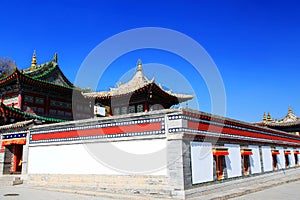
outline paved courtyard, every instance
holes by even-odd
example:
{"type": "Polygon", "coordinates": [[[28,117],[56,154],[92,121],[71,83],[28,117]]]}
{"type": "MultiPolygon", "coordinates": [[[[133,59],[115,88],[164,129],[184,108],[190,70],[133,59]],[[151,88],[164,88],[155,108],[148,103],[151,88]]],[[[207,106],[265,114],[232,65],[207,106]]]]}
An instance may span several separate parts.
{"type": "Polygon", "coordinates": [[[52,191],[48,190],[35,189],[27,187],[21,186],[23,185],[19,185],[17,186],[8,186],[0,187],[0,199],[3,200],[50,200],[48,199],[55,200],[113,200],[109,198],[99,197],[98,197],[87,195],[76,194],[52,191]]]}
{"type": "MultiPolygon", "coordinates": [[[[56,200],[114,200],[111,198],[96,196],[78,194],[61,192],[54,191],[48,190],[34,189],[20,185],[18,186],[5,186],[0,188],[0,199],[7,200],[49,200],[47,199],[56,200]]],[[[300,181],[294,181],[296,182],[287,183],[279,186],[275,186],[261,191],[243,195],[243,196],[232,198],[232,200],[246,200],[259,199],[263,199],[282,200],[280,199],[291,200],[298,199],[300,194],[299,187],[300,189],[300,181]]],[[[198,198],[201,199],[201,197],[198,198]]]]}
{"type": "Polygon", "coordinates": [[[262,199],[266,200],[270,199],[275,200],[283,200],[281,199],[290,200],[299,199],[300,197],[300,189],[299,191],[300,185],[300,181],[296,181],[296,182],[287,183],[279,186],[277,186],[267,189],[257,192],[244,195],[239,197],[233,198],[231,199],[238,200],[245,200],[262,199]]]}

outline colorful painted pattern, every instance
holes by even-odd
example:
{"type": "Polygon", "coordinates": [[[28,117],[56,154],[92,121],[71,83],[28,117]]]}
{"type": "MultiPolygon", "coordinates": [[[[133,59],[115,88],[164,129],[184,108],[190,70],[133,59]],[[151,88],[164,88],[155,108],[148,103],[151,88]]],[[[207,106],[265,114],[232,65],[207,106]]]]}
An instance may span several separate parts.
{"type": "Polygon", "coordinates": [[[78,127],[63,129],[58,129],[51,131],[44,131],[32,132],[30,138],[30,143],[33,144],[37,143],[58,142],[69,141],[84,140],[88,140],[104,138],[111,138],[126,137],[139,136],[150,135],[163,134],[165,133],[164,126],[164,122],[163,118],[158,118],[156,119],[149,119],[126,121],[122,122],[104,123],[98,125],[90,126],[78,127]]]}
{"type": "Polygon", "coordinates": [[[22,145],[26,144],[26,138],[27,134],[25,133],[19,133],[17,134],[12,134],[2,135],[2,140],[1,145],[3,146],[15,144],[22,144],[22,145]]]}
{"type": "Polygon", "coordinates": [[[300,144],[300,137],[298,136],[289,134],[274,130],[265,129],[251,125],[250,125],[228,120],[229,119],[214,118],[210,116],[201,115],[197,115],[192,113],[185,113],[188,115],[175,115],[169,116],[169,120],[175,120],[182,119],[187,120],[187,128],[173,128],[169,129],[169,133],[181,132],[185,132],[196,133],[200,135],[218,137],[230,137],[233,139],[240,139],[253,141],[266,142],[270,142],[274,141],[300,144]]]}

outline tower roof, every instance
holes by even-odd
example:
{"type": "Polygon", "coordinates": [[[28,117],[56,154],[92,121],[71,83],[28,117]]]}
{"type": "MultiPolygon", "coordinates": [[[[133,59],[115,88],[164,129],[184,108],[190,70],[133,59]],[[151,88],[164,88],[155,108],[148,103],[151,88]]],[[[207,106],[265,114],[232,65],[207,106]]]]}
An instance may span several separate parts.
{"type": "Polygon", "coordinates": [[[161,93],[167,97],[171,98],[175,98],[178,99],[178,102],[183,102],[192,99],[193,97],[192,95],[182,94],[176,94],[171,91],[167,91],[162,89],[162,87],[156,84],[154,79],[153,77],[150,81],[143,73],[142,68],[142,62],[139,60],[137,64],[136,72],[132,79],[126,83],[122,84],[118,84],[117,88],[112,88],[108,91],[95,92],[85,93],[83,94],[87,97],[98,98],[106,98],[125,95],[144,89],[149,90],[149,88],[153,89],[160,90],[160,94],[161,93]]]}

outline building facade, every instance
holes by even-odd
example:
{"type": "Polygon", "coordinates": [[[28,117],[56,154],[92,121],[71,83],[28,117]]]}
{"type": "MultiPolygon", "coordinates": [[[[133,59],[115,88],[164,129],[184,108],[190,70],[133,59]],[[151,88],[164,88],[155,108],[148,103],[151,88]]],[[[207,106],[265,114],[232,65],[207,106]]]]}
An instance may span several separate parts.
{"type": "MultiPolygon", "coordinates": [[[[32,68],[24,71],[15,70],[12,74],[1,80],[1,88],[13,88],[17,98],[12,96],[12,90],[3,93],[1,107],[2,118],[4,122],[13,119],[12,123],[0,127],[1,136],[0,159],[0,174],[20,174],[27,183],[39,186],[70,188],[88,188],[95,191],[113,193],[129,197],[139,195],[148,198],[167,198],[184,199],[201,193],[196,190],[207,184],[220,183],[236,179],[298,167],[300,163],[300,136],[283,131],[189,109],[183,108],[172,109],[171,106],[191,99],[192,95],[176,94],[164,90],[152,80],[148,80],[143,74],[141,62],[138,62],[136,74],[129,82],[105,92],[85,92],[75,89],[66,81],[56,64],[57,55],[54,60],[44,66],[37,67],[33,58],[32,68]],[[79,106],[82,99],[88,103],[87,107],[91,110],[94,104],[106,109],[105,117],[97,117],[86,119],[69,120],[66,116],[68,106],[64,106],[57,119],[51,109],[60,109],[61,103],[71,103],[79,106]],[[74,90],[79,97],[77,103],[71,102],[75,97],[69,98],[74,90]],[[27,112],[29,107],[34,111],[38,111],[39,105],[44,108],[44,112],[36,113],[27,112]],[[55,95],[59,91],[68,96],[59,96],[60,100],[55,95]],[[60,122],[53,124],[40,124],[39,122],[60,122]]],[[[75,114],[85,114],[84,109],[76,107],[75,114]]]]}
{"type": "MultiPolygon", "coordinates": [[[[210,114],[192,110],[179,108],[181,109],[169,109],[101,118],[74,121],[48,125],[34,126],[23,132],[2,134],[2,144],[8,142],[11,135],[18,134],[26,134],[26,143],[19,150],[23,149],[22,162],[22,173],[26,174],[26,178],[29,183],[36,185],[47,185],[54,187],[91,187],[98,191],[115,192],[126,195],[133,195],[137,192],[150,197],[159,196],[182,199],[188,198],[188,190],[197,189],[203,185],[236,178],[272,172],[284,169],[294,168],[299,166],[300,137],[296,135],[210,114]],[[125,156],[122,151],[128,151],[132,154],[150,151],[155,150],[153,154],[143,153],[138,161],[125,156]],[[152,163],[151,170],[138,171],[144,167],[146,163],[152,163]],[[115,154],[108,145],[112,145],[121,151],[115,154]],[[135,184],[138,179],[139,184],[135,184]]],[[[6,156],[6,152],[1,152],[2,160],[6,156]]]]}
{"type": "Polygon", "coordinates": [[[300,118],[294,114],[294,113],[291,107],[289,107],[288,112],[284,118],[278,119],[273,119],[269,112],[267,115],[264,113],[262,122],[255,123],[253,123],[261,126],[265,126],[273,129],[280,130],[294,134],[299,135],[300,131],[300,118]]]}

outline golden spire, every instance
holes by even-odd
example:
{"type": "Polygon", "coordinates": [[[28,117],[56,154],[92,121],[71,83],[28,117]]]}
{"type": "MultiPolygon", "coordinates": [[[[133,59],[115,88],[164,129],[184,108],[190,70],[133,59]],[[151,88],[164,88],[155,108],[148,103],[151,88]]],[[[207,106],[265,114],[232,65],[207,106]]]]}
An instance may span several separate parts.
{"type": "Polygon", "coordinates": [[[140,59],[138,61],[137,67],[137,71],[142,71],[142,63],[140,59]]]}
{"type": "Polygon", "coordinates": [[[267,116],[267,121],[273,121],[269,112],[267,116]]]}
{"type": "Polygon", "coordinates": [[[266,113],[264,111],[263,118],[263,119],[264,124],[267,120],[266,113]]]}
{"type": "Polygon", "coordinates": [[[36,54],[35,49],[32,57],[31,65],[30,69],[32,69],[36,68],[37,61],[36,60],[36,54]]]}
{"type": "Polygon", "coordinates": [[[293,113],[292,108],[293,107],[289,106],[288,113],[293,113]]]}

